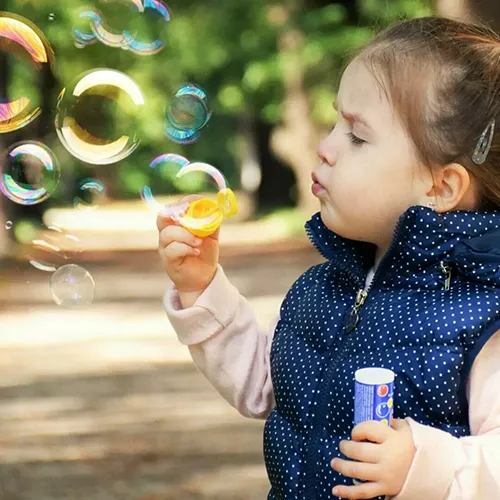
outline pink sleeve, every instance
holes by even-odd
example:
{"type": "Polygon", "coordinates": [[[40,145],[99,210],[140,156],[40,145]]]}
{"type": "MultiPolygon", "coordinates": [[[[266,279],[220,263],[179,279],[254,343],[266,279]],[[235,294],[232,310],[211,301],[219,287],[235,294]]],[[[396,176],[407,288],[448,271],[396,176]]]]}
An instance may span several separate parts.
{"type": "Polygon", "coordinates": [[[500,330],[488,341],[475,360],[468,383],[469,415],[472,435],[458,439],[443,431],[419,424],[411,419],[407,419],[411,426],[417,451],[406,482],[401,491],[393,500],[487,500],[500,498],[500,330]]]}
{"type": "Polygon", "coordinates": [[[274,393],[270,375],[270,350],[274,327],[268,332],[259,329],[256,319],[247,301],[228,280],[222,268],[219,265],[214,279],[192,307],[182,309],[178,292],[172,284],[164,297],[164,305],[169,319],[181,343],[188,346],[192,359],[199,370],[223,397],[244,416],[255,418],[266,418],[275,405],[274,393]]]}

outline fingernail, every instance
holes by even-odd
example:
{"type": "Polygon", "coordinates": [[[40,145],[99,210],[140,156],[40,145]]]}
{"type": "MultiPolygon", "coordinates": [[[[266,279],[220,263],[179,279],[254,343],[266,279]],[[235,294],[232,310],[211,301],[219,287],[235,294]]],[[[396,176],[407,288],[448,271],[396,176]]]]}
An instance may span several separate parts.
{"type": "Polygon", "coordinates": [[[339,490],[338,488],[334,488],[332,491],[333,495],[337,496],[339,494],[339,490]]]}
{"type": "Polygon", "coordinates": [[[200,253],[201,253],[199,249],[194,249],[194,251],[196,255],[200,255],[200,253]]]}

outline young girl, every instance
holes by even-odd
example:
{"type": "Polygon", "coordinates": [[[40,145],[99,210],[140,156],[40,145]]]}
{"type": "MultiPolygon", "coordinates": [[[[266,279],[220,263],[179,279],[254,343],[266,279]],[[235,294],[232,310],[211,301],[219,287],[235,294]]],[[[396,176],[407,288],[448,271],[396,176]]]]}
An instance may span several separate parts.
{"type": "Polygon", "coordinates": [[[359,52],[343,73],[336,104],[339,115],[335,128],[318,147],[319,165],[312,175],[312,190],[322,208],[305,226],[310,239],[327,261],[302,274],[285,297],[275,331],[261,332],[248,304],[226,278],[218,262],[218,235],[200,240],[169,220],[159,217],[161,259],[173,283],[165,298],[165,308],[181,342],[188,346],[195,364],[226,400],[245,416],[267,419],[264,432],[264,456],[271,487],[268,500],[307,500],[389,498],[396,500],[492,500],[500,497],[500,254],[500,39],[487,29],[438,18],[423,18],[397,23],[383,32],[359,52]],[[395,371],[395,418],[392,428],[371,420],[353,428],[354,371],[371,365],[395,371]],[[352,477],[366,481],[354,486],[352,477]]]}

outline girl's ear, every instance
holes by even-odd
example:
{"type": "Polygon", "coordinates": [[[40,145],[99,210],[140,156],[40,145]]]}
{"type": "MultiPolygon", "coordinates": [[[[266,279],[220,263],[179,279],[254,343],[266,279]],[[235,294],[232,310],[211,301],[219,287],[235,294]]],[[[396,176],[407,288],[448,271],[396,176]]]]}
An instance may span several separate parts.
{"type": "Polygon", "coordinates": [[[443,213],[455,210],[474,210],[476,199],[475,186],[472,180],[471,174],[460,164],[456,163],[452,163],[441,168],[437,171],[433,172],[433,186],[426,194],[428,199],[436,204],[436,212],[443,213]]]}

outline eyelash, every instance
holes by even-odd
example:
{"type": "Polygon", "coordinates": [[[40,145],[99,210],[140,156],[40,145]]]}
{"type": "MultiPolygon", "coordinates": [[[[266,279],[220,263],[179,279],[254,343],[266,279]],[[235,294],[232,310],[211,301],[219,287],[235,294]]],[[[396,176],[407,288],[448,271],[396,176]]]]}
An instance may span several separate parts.
{"type": "Polygon", "coordinates": [[[361,146],[365,141],[361,139],[356,136],[351,132],[347,133],[347,135],[349,138],[350,142],[354,144],[356,146],[361,146]]]}

